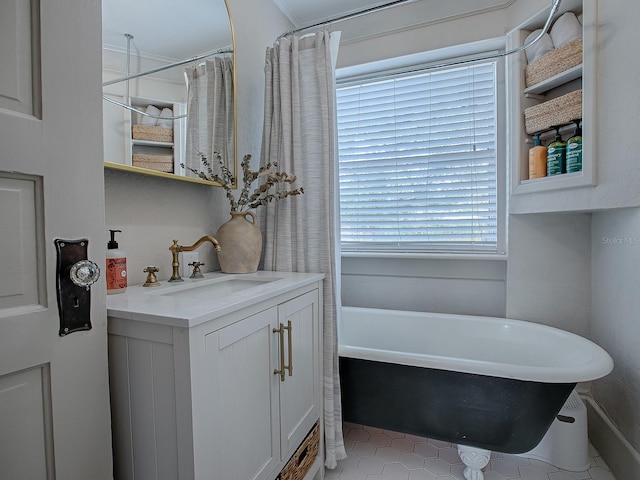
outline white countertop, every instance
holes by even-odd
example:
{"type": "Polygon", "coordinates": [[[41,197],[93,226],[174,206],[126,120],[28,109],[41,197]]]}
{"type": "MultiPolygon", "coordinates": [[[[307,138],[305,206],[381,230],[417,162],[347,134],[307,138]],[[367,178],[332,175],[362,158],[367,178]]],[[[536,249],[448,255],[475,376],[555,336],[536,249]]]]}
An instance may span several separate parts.
{"type": "Polygon", "coordinates": [[[107,315],[111,317],[189,328],[296,289],[323,279],[325,274],[317,273],[305,273],[260,271],[252,274],[226,274],[218,272],[206,273],[204,279],[191,279],[185,278],[183,282],[173,282],[161,281],[159,287],[145,287],[141,285],[129,286],[124,293],[107,295],[107,315]],[[249,280],[256,280],[256,286],[237,291],[226,291],[218,294],[208,293],[207,286],[222,285],[227,280],[249,280]],[[180,296],[188,289],[196,295],[180,296]],[[272,280],[265,283],[258,283],[262,280],[272,280]],[[194,292],[203,292],[199,296],[194,292]]]}

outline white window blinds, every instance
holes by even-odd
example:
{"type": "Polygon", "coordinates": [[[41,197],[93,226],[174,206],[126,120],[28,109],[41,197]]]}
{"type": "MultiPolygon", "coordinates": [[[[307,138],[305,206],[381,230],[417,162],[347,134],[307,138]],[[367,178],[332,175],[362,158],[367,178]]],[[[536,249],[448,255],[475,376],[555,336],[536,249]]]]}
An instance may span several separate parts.
{"type": "Polygon", "coordinates": [[[337,90],[341,237],[343,251],[361,251],[479,251],[496,252],[497,239],[496,62],[490,62],[440,70],[391,76],[353,83],[340,83],[337,90]]]}

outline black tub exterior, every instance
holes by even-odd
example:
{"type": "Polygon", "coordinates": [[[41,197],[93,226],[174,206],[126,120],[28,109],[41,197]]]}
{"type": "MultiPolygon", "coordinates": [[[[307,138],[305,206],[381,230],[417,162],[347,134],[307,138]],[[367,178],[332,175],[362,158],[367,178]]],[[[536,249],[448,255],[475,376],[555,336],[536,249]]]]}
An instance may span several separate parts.
{"type": "Polygon", "coordinates": [[[574,388],[575,383],[543,383],[358,359],[340,357],[343,419],[348,422],[376,427],[504,453],[524,453],[537,446],[574,388]]]}

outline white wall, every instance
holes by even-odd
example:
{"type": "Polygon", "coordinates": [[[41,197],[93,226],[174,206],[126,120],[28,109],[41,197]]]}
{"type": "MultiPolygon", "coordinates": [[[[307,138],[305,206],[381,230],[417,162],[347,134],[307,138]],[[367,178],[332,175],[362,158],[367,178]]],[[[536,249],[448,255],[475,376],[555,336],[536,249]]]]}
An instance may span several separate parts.
{"type": "Polygon", "coordinates": [[[640,348],[638,344],[640,337],[640,208],[631,208],[593,214],[592,245],[592,310],[591,338],[608,351],[614,359],[615,367],[613,373],[593,385],[592,392],[595,399],[636,450],[640,450],[640,348]]]}
{"type": "MultiPolygon", "coordinates": [[[[167,280],[171,274],[171,264],[172,258],[169,249],[173,239],[178,239],[182,245],[190,245],[202,236],[214,234],[222,215],[209,210],[211,187],[149,176],[105,169],[106,221],[106,228],[123,230],[117,236],[119,247],[127,252],[128,281],[130,285],[139,284],[145,282],[146,274],[142,271],[146,266],[153,265],[159,268],[158,279],[167,280]]],[[[205,263],[207,271],[217,268],[217,259],[208,243],[198,249],[201,262],[205,263]]]]}
{"type": "Polygon", "coordinates": [[[238,118],[238,153],[239,158],[246,154],[252,154],[256,162],[260,155],[262,135],[264,86],[264,72],[266,48],[272,45],[278,36],[293,27],[288,20],[271,0],[227,0],[235,29],[238,118]]]}
{"type": "Polygon", "coordinates": [[[504,9],[484,11],[481,7],[486,1],[473,6],[468,2],[461,7],[459,2],[437,2],[437,6],[429,2],[421,2],[380,12],[337,24],[334,29],[343,31],[338,59],[337,68],[368,63],[394,57],[413,54],[481,40],[497,38],[505,36],[508,17],[504,9]],[[467,8],[472,11],[465,15],[452,13],[462,8],[467,8]],[[410,23],[403,26],[396,24],[401,18],[410,23]],[[426,6],[434,7],[424,10],[426,6]]]}
{"type": "Polygon", "coordinates": [[[342,305],[420,311],[505,317],[505,295],[506,261],[478,260],[460,260],[425,258],[387,258],[342,257],[342,305]]]}
{"type": "Polygon", "coordinates": [[[591,304],[590,300],[591,288],[590,278],[591,268],[591,218],[589,214],[539,214],[534,215],[511,215],[509,221],[509,258],[507,271],[506,317],[532,321],[561,328],[588,337],[591,304]]]}

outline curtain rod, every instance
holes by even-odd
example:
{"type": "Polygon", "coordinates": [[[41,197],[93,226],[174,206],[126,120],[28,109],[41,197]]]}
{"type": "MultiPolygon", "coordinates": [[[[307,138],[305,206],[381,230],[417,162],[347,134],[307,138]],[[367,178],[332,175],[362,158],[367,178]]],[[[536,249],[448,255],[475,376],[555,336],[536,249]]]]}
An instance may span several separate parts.
{"type": "Polygon", "coordinates": [[[229,53],[233,53],[233,49],[223,49],[210,53],[196,56],[159,67],[139,73],[128,75],[109,81],[103,82],[103,87],[144,76],[162,71],[182,65],[207,58],[211,56],[229,53]]]}
{"type": "MultiPolygon", "coordinates": [[[[513,49],[463,60],[455,60],[429,66],[427,70],[459,65],[507,56],[516,53],[520,52],[530,47],[539,41],[549,30],[553,19],[560,5],[561,0],[552,0],[552,6],[544,26],[536,37],[527,43],[513,49]]],[[[396,0],[396,1],[381,5],[367,8],[363,10],[331,19],[311,25],[292,30],[281,35],[282,37],[293,34],[298,32],[357,17],[389,8],[405,3],[411,3],[419,0],[396,0]]]]}
{"type": "Polygon", "coordinates": [[[111,98],[104,94],[103,95],[103,100],[107,101],[114,104],[122,107],[126,109],[147,117],[156,119],[171,120],[186,118],[188,114],[179,115],[175,115],[164,117],[157,115],[149,114],[143,111],[132,106],[116,100],[111,98]]]}
{"type": "Polygon", "coordinates": [[[280,37],[291,35],[305,30],[327,25],[328,24],[334,23],[354,18],[368,14],[380,11],[402,4],[415,2],[419,0],[397,0],[384,4],[366,8],[362,10],[327,19],[317,23],[294,29],[281,34],[280,37]]]}

